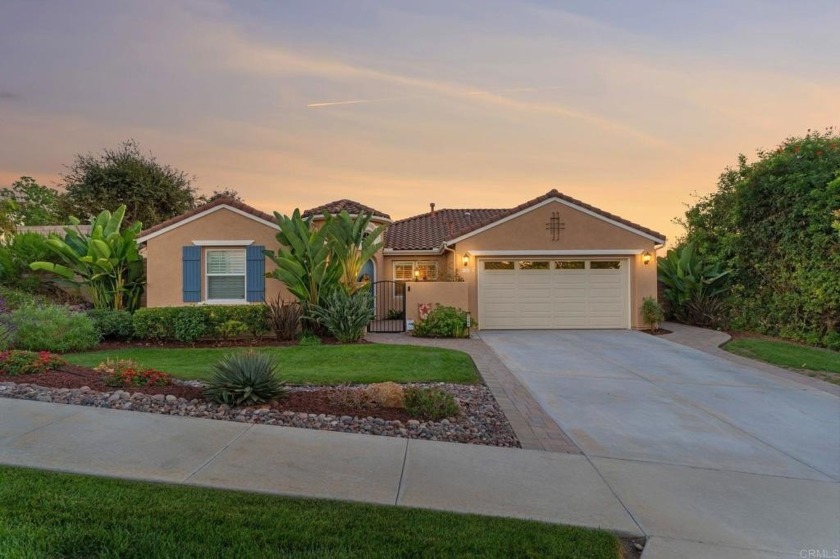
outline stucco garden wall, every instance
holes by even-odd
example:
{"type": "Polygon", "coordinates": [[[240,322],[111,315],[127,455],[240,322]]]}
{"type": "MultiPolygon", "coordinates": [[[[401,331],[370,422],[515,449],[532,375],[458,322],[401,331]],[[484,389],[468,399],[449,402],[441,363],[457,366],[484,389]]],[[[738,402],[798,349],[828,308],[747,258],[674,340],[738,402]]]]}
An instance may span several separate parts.
{"type": "Polygon", "coordinates": [[[416,321],[419,317],[418,308],[420,304],[431,303],[433,307],[437,304],[459,308],[463,310],[469,310],[469,286],[464,282],[408,282],[406,286],[406,315],[407,319],[416,321]]]}

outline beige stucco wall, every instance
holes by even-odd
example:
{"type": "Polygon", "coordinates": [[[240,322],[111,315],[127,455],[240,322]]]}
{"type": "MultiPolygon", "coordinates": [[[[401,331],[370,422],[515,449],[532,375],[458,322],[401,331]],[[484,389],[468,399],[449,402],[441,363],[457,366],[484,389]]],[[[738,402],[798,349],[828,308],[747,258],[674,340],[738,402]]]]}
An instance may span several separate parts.
{"type": "Polygon", "coordinates": [[[464,282],[409,282],[406,287],[406,318],[416,321],[419,317],[419,310],[418,305],[429,303],[433,305],[438,304],[445,306],[452,306],[464,310],[469,310],[469,286],[464,282]]]}
{"type": "MultiPolygon", "coordinates": [[[[255,245],[263,245],[269,250],[276,250],[278,246],[276,239],[277,229],[236,213],[225,208],[184,224],[146,242],[146,256],[148,265],[147,276],[147,307],[176,306],[184,305],[182,291],[182,246],[192,245],[194,241],[253,240],[255,245]]],[[[271,299],[278,294],[288,299],[293,298],[280,281],[270,278],[266,278],[266,298],[271,299]]],[[[202,247],[202,272],[205,268],[204,257],[206,250],[214,247],[202,247]]],[[[274,269],[273,263],[266,259],[266,272],[274,269]]],[[[204,297],[205,284],[202,280],[202,300],[204,297]]]]}
{"type": "MultiPolygon", "coordinates": [[[[567,250],[638,250],[639,254],[621,256],[630,260],[631,327],[642,328],[639,310],[644,297],[657,295],[655,246],[653,241],[600,219],[586,214],[559,202],[552,202],[462,241],[456,245],[454,255],[449,256],[450,262],[454,261],[469,287],[469,309],[480,325],[481,318],[478,314],[476,266],[476,256],[471,257],[467,268],[462,268],[462,258],[465,253],[478,251],[501,250],[519,251],[524,250],[544,250],[548,251],[567,250]],[[557,241],[552,240],[551,234],[546,228],[553,212],[558,212],[564,227],[557,241]],[[644,250],[652,254],[651,263],[646,266],[642,264],[641,254],[644,250]]],[[[600,257],[609,255],[599,253],[600,257]]]]}

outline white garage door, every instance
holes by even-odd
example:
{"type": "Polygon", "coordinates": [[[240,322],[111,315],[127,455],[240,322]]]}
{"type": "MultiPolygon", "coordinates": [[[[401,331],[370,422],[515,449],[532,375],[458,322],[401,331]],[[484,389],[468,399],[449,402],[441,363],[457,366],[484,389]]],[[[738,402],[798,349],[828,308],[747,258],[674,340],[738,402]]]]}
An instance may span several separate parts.
{"type": "Polygon", "coordinates": [[[572,329],[629,328],[629,260],[621,258],[605,259],[496,259],[479,261],[479,327],[483,329],[572,329]]]}

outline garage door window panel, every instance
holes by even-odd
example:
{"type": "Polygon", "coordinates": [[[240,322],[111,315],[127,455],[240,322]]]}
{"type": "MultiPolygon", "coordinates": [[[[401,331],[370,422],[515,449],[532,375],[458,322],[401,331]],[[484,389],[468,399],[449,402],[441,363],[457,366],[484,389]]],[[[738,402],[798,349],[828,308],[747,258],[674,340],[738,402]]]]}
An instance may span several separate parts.
{"type": "Polygon", "coordinates": [[[483,263],[485,271],[486,270],[501,271],[514,270],[514,261],[486,261],[483,263]]]}
{"type": "Polygon", "coordinates": [[[549,270],[549,261],[519,261],[519,270],[549,270]]]}
{"type": "Polygon", "coordinates": [[[617,270],[621,268],[621,261],[590,261],[590,269],[595,270],[617,270]]]}
{"type": "Polygon", "coordinates": [[[558,270],[582,271],[586,269],[586,261],[581,260],[579,261],[555,261],[555,269],[558,270]]]}

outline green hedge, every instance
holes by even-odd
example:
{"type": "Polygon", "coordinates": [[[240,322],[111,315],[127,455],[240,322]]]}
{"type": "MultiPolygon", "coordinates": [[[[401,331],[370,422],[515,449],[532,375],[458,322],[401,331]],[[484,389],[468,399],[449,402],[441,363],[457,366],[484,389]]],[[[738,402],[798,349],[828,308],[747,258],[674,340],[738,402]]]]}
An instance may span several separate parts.
{"type": "Polygon", "coordinates": [[[137,309],[133,317],[134,337],[142,340],[155,341],[174,341],[189,343],[205,338],[225,337],[224,332],[225,324],[231,321],[236,321],[244,324],[249,335],[256,338],[261,338],[270,332],[267,308],[264,304],[251,305],[162,307],[137,309]]]}

